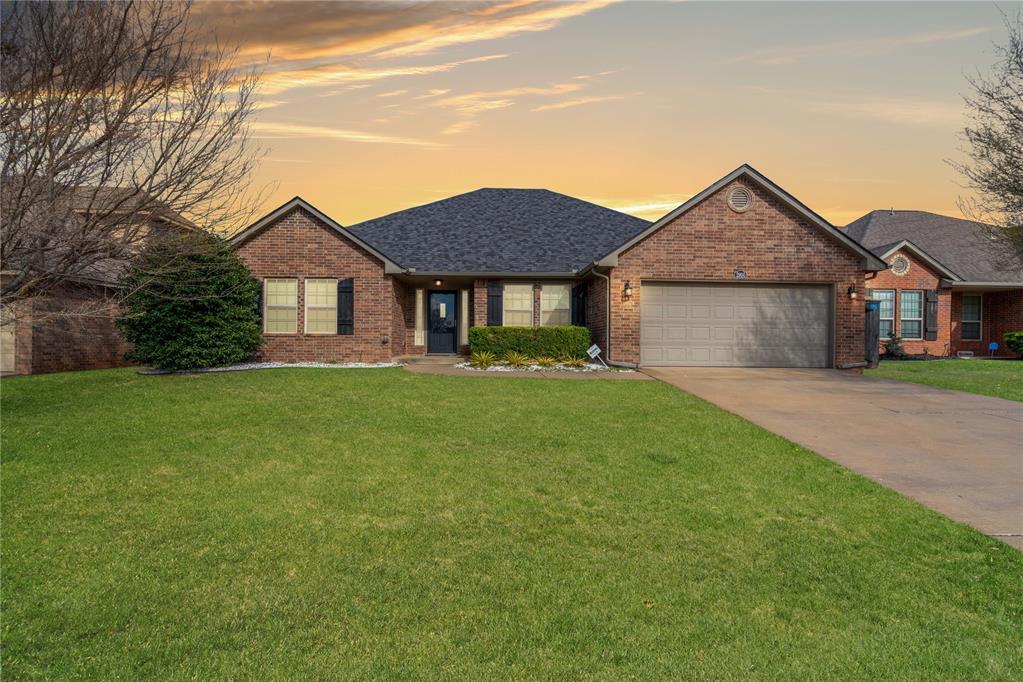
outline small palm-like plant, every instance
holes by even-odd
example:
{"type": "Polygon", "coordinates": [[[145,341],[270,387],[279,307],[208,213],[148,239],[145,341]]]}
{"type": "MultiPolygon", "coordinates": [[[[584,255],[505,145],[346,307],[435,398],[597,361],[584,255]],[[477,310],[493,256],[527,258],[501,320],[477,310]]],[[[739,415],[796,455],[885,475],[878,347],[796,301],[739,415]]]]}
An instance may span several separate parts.
{"type": "Polygon", "coordinates": [[[535,363],[541,367],[547,368],[554,367],[557,363],[556,359],[552,357],[546,356],[543,356],[536,358],[535,363]]]}
{"type": "Polygon", "coordinates": [[[478,351],[473,353],[470,358],[470,365],[474,367],[484,369],[494,365],[497,361],[496,355],[489,351],[478,351]]]}
{"type": "Polygon", "coordinates": [[[564,366],[570,368],[581,368],[585,367],[586,363],[583,359],[576,357],[565,357],[567,358],[562,358],[561,363],[564,366]]]}
{"type": "Polygon", "coordinates": [[[507,364],[513,367],[524,367],[530,365],[532,361],[530,357],[523,353],[516,351],[510,351],[505,356],[505,360],[507,364]]]}

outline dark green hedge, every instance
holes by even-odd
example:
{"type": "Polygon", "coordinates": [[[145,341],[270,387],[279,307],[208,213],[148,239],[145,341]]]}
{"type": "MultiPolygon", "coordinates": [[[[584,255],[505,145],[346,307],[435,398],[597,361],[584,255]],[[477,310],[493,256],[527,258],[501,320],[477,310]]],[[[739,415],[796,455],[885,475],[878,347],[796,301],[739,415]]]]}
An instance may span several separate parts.
{"type": "Polygon", "coordinates": [[[1019,331],[1017,332],[1011,332],[1004,335],[1005,346],[1018,355],[1023,356],[1023,331],[1019,331]]]}
{"type": "Polygon", "coordinates": [[[517,327],[489,326],[473,327],[469,330],[469,344],[471,352],[489,351],[502,359],[510,350],[523,353],[533,358],[542,357],[565,358],[585,358],[587,349],[591,345],[589,328],[574,326],[517,327]]]}

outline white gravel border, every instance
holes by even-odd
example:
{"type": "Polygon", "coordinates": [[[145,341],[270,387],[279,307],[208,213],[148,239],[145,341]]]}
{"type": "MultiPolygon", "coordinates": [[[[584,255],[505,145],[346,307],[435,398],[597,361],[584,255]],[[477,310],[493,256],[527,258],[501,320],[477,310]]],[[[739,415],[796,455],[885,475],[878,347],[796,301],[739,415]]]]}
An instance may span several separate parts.
{"type": "Polygon", "coordinates": [[[349,369],[363,369],[401,367],[402,363],[391,362],[383,363],[363,363],[359,362],[347,363],[302,362],[296,363],[264,362],[253,362],[251,363],[243,363],[222,367],[198,369],[194,372],[215,372],[238,371],[262,369],[289,368],[349,369]]]}
{"type": "Polygon", "coordinates": [[[472,371],[483,372],[516,372],[523,371],[536,372],[553,371],[576,372],[632,372],[633,370],[625,368],[610,368],[598,363],[588,363],[581,367],[571,367],[559,364],[548,367],[533,364],[520,367],[513,367],[506,365],[495,365],[485,368],[480,368],[474,367],[468,362],[463,362],[455,365],[456,368],[472,371]]]}
{"type": "Polygon", "coordinates": [[[332,363],[310,362],[289,363],[271,362],[249,362],[220,367],[176,371],[168,370],[158,370],[150,368],[139,370],[139,374],[147,375],[186,374],[225,372],[283,368],[351,369],[367,369],[401,367],[404,363],[393,362],[383,363],[332,363]]]}

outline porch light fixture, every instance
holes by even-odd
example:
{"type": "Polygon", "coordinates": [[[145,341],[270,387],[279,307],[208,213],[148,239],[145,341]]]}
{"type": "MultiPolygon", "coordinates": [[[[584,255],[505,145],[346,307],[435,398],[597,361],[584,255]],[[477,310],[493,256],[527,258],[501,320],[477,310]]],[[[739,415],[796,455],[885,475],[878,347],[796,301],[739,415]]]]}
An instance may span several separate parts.
{"type": "Polygon", "coordinates": [[[434,285],[438,287],[442,286],[443,282],[443,280],[437,279],[438,280],[434,280],[434,285]]]}
{"type": "Polygon", "coordinates": [[[848,295],[850,299],[855,300],[857,297],[857,291],[855,287],[853,286],[849,286],[847,290],[848,295]]]}
{"type": "Polygon", "coordinates": [[[630,282],[626,281],[624,285],[623,291],[623,295],[625,299],[631,299],[633,292],[630,282]]]}

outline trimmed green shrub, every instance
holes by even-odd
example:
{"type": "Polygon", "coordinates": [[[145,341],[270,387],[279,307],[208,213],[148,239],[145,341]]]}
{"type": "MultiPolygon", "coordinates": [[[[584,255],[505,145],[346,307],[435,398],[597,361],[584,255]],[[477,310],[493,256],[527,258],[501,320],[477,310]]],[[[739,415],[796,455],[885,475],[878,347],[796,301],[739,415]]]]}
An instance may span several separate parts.
{"type": "Polygon", "coordinates": [[[884,348],[883,357],[890,359],[904,359],[908,356],[902,345],[902,339],[898,337],[892,337],[883,340],[884,348]]]}
{"type": "Polygon", "coordinates": [[[250,359],[258,349],[262,341],[258,307],[260,286],[232,248],[222,240],[203,234],[191,234],[152,242],[132,266],[124,280],[125,297],[123,301],[125,313],[117,322],[127,340],[135,344],[126,357],[139,363],[167,370],[194,369],[228,365],[250,359]]]}
{"type": "Polygon", "coordinates": [[[519,327],[489,326],[480,326],[469,329],[469,344],[471,352],[488,351],[503,359],[509,352],[519,352],[531,357],[564,357],[585,358],[590,342],[590,332],[588,328],[575,326],[519,327]]]}
{"type": "Polygon", "coordinates": [[[1006,333],[1003,338],[1005,342],[1006,347],[1018,355],[1023,356],[1023,331],[1014,332],[1006,333]]]}

